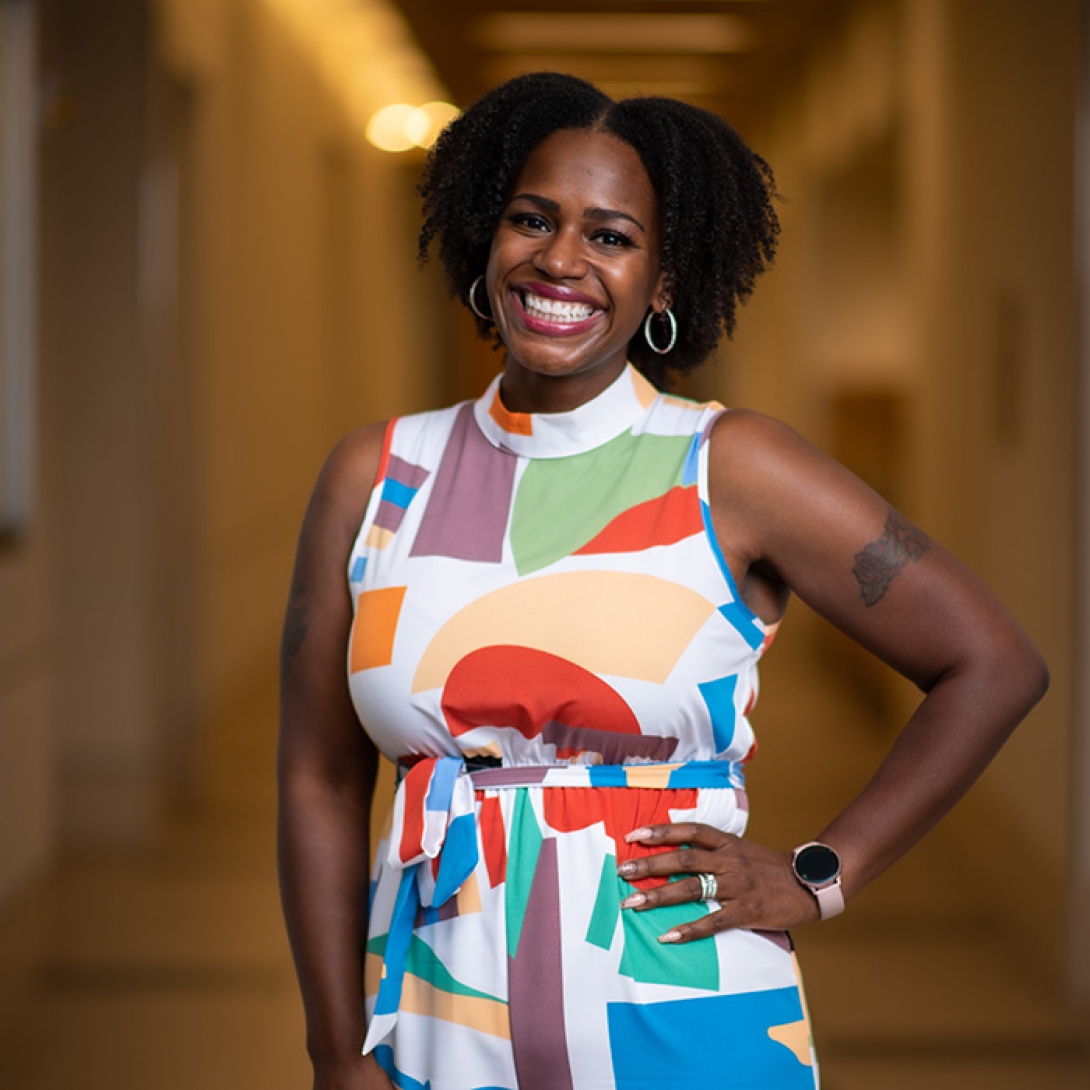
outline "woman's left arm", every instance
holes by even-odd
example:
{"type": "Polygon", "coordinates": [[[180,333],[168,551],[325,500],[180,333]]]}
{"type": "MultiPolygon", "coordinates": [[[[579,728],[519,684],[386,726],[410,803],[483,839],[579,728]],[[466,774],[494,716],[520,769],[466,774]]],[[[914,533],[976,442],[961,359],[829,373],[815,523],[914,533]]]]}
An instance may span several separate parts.
{"type": "MultiPolygon", "coordinates": [[[[841,855],[843,892],[850,897],[916,843],[957,802],[1048,687],[1047,667],[1026,633],[973,575],[840,465],[822,455],[784,425],[754,413],[732,412],[718,420],[711,442],[709,481],[713,520],[721,548],[748,603],[760,614],[774,600],[777,583],[787,587],[840,629],[916,684],[926,695],[868,784],[817,837],[841,855]]],[[[702,826],[676,825],[636,831],[630,836],[649,846],[687,845],[637,861],[622,872],[626,878],[708,871],[718,878],[722,909],[670,935],[670,941],[688,941],[729,927],[790,928],[818,919],[816,900],[794,879],[789,856],[702,826]]],[[[647,908],[677,900],[693,900],[692,879],[638,895],[630,907],[647,908]]]]}

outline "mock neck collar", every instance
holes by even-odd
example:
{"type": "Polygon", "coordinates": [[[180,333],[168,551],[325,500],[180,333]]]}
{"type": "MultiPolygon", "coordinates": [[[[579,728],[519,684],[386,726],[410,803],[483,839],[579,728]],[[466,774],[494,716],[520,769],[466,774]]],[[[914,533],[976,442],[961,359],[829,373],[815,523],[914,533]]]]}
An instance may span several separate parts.
{"type": "Polygon", "coordinates": [[[569,411],[553,413],[513,413],[503,405],[500,394],[501,375],[496,376],[474,407],[475,419],[482,432],[493,445],[521,456],[536,458],[558,458],[582,453],[600,446],[627,431],[646,413],[658,395],[651,383],[631,365],[627,365],[612,383],[592,399],[569,411]]]}

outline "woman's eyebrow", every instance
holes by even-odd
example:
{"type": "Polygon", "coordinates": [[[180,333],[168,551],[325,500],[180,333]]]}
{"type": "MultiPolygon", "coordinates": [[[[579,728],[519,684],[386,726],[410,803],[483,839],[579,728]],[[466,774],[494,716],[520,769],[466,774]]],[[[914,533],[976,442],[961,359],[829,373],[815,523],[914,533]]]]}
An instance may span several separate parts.
{"type": "MultiPolygon", "coordinates": [[[[646,234],[646,228],[634,217],[622,211],[597,207],[588,207],[582,212],[585,218],[598,221],[619,218],[629,221],[646,234]]],[[[512,196],[509,203],[521,200],[527,201],[553,213],[559,212],[561,206],[556,201],[537,194],[529,193],[519,193],[512,196]]]]}
{"type": "Polygon", "coordinates": [[[584,217],[589,219],[600,220],[605,220],[617,218],[623,219],[635,225],[641,232],[646,233],[646,229],[636,218],[625,212],[618,210],[591,207],[584,210],[584,217]]]}

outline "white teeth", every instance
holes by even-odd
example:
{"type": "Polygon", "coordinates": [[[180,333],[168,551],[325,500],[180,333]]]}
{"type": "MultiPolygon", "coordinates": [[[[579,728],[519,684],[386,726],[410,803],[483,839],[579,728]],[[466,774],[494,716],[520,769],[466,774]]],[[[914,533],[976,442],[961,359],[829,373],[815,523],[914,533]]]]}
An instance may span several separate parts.
{"type": "Polygon", "coordinates": [[[545,319],[566,322],[575,322],[587,319],[594,313],[595,308],[587,304],[565,302],[558,300],[548,299],[527,293],[523,297],[523,304],[528,313],[533,316],[545,319]]]}

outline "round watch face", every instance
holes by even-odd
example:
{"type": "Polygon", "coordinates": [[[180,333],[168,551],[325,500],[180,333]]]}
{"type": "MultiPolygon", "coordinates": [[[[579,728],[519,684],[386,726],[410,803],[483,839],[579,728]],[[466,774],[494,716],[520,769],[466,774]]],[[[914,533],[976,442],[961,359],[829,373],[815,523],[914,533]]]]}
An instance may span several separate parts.
{"type": "Polygon", "coordinates": [[[832,881],[838,876],[840,869],[840,859],[834,850],[824,845],[809,845],[800,850],[795,857],[793,865],[796,874],[801,881],[807,885],[822,886],[832,881]]]}

